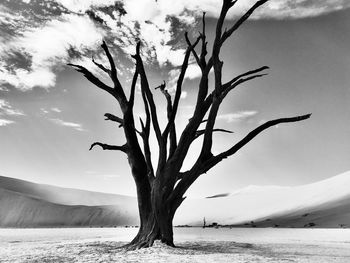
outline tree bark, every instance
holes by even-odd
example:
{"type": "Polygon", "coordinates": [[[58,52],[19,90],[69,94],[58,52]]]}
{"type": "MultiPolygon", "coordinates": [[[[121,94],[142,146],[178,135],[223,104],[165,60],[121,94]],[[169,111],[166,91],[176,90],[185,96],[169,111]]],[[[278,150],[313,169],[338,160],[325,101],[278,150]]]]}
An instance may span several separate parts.
{"type": "Polygon", "coordinates": [[[149,247],[152,246],[155,240],[159,240],[166,245],[174,247],[173,236],[173,225],[172,223],[176,209],[171,205],[167,202],[162,194],[161,187],[159,180],[155,180],[152,187],[150,199],[150,208],[147,203],[141,196],[141,202],[139,202],[140,220],[140,227],[138,233],[132,241],[124,247],[130,250],[149,247]]]}

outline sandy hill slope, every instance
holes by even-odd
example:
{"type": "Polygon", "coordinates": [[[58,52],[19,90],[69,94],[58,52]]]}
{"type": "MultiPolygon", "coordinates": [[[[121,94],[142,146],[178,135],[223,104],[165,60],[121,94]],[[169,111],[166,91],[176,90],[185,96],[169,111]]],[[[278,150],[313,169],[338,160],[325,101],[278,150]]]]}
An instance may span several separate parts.
{"type": "Polygon", "coordinates": [[[134,197],[127,196],[114,194],[110,194],[83,190],[59,187],[43,184],[39,184],[26,181],[18,179],[0,176],[0,188],[8,190],[36,198],[45,200],[51,202],[60,204],[71,205],[88,205],[92,206],[97,205],[115,205],[130,206],[137,207],[136,201],[134,197]]]}
{"type": "Polygon", "coordinates": [[[113,206],[70,206],[57,204],[34,198],[4,189],[0,189],[0,227],[49,227],[72,226],[110,226],[133,225],[137,224],[137,219],[133,214],[131,215],[113,206]]]}
{"type": "Polygon", "coordinates": [[[201,225],[205,216],[208,223],[215,222],[220,224],[235,225],[241,225],[248,224],[254,226],[258,226],[302,227],[306,226],[325,227],[350,227],[350,172],[347,172],[316,183],[293,187],[271,186],[250,186],[234,192],[228,195],[222,195],[217,198],[190,200],[185,201],[182,207],[176,217],[177,222],[181,224],[189,223],[199,225],[201,225]]]}
{"type": "MultiPolygon", "coordinates": [[[[315,183],[293,187],[271,186],[249,186],[229,194],[221,194],[202,199],[187,198],[179,209],[174,219],[174,225],[202,225],[204,216],[208,224],[215,222],[224,225],[270,227],[350,227],[350,171],[315,183]]],[[[93,226],[136,225],[138,221],[136,198],[127,196],[108,194],[36,184],[12,178],[0,177],[0,227],[67,226],[93,226]]]]}
{"type": "Polygon", "coordinates": [[[36,184],[16,179],[4,177],[0,177],[0,227],[19,227],[86,226],[113,226],[138,225],[137,206],[135,198],[126,196],[100,193],[73,189],[69,189],[45,185],[36,184]]]}

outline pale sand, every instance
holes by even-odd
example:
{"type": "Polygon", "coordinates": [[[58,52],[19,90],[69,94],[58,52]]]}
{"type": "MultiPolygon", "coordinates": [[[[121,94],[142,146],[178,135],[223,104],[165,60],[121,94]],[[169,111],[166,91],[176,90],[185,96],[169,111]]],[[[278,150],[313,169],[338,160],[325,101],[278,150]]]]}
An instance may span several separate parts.
{"type": "Polygon", "coordinates": [[[277,229],[247,228],[229,229],[175,228],[175,242],[178,248],[171,248],[157,242],[154,247],[135,251],[127,251],[117,248],[123,245],[135,235],[138,229],[134,228],[79,228],[73,229],[64,228],[60,229],[0,229],[0,263],[63,262],[116,262],[151,263],[164,262],[168,263],[175,262],[185,263],[200,262],[213,262],[217,263],[226,262],[248,263],[263,262],[287,262],[330,263],[334,262],[345,263],[350,263],[350,229],[277,229]]]}
{"type": "Polygon", "coordinates": [[[235,262],[240,263],[247,262],[309,262],[322,263],[339,262],[343,263],[350,262],[350,244],[321,245],[299,244],[275,244],[271,243],[267,244],[237,243],[230,241],[216,241],[184,242],[178,243],[178,248],[169,248],[157,242],[154,247],[132,251],[125,251],[117,248],[126,243],[113,241],[93,242],[75,242],[63,243],[51,241],[53,242],[28,242],[25,244],[13,242],[6,247],[0,248],[0,262],[8,263],[21,262],[124,262],[156,263],[157,262],[179,262],[183,263],[202,262],[235,262]]]}

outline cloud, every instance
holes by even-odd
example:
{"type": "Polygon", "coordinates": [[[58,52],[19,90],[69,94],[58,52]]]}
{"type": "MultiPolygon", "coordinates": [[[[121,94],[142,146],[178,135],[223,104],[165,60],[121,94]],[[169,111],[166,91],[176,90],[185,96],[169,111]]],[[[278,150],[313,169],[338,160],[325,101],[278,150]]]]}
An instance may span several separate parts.
{"type": "Polygon", "coordinates": [[[85,12],[91,8],[92,6],[96,6],[96,7],[113,5],[116,1],[114,0],[56,0],[56,2],[60,4],[69,10],[73,12],[77,12],[81,13],[85,12]]]}
{"type": "Polygon", "coordinates": [[[58,68],[70,61],[72,56],[85,53],[89,49],[97,48],[105,34],[96,27],[94,23],[88,17],[74,14],[64,14],[57,18],[49,21],[40,26],[27,26],[24,30],[20,31],[7,42],[5,46],[0,47],[2,50],[0,57],[3,61],[0,65],[0,83],[7,83],[21,90],[29,90],[36,86],[47,88],[54,86],[56,82],[56,72],[58,68]],[[20,60],[24,60],[15,68],[11,67],[11,60],[20,60]]]}
{"type": "MultiPolygon", "coordinates": [[[[123,54],[134,54],[136,41],[141,40],[143,44],[142,48],[143,56],[147,63],[158,63],[158,66],[173,69],[181,65],[186,44],[181,39],[185,30],[193,34],[202,11],[206,11],[208,16],[218,17],[220,11],[221,1],[213,0],[175,0],[170,5],[168,0],[126,0],[122,2],[113,0],[24,0],[19,5],[18,1],[6,1],[0,5],[0,84],[9,84],[21,90],[29,90],[36,86],[50,88],[56,84],[56,74],[61,71],[66,63],[73,61],[85,65],[88,57],[94,54],[100,59],[101,51],[99,47],[102,37],[112,46],[114,56],[118,61],[123,54]]],[[[350,0],[270,0],[253,15],[251,19],[295,19],[315,16],[350,7],[350,0]]],[[[228,15],[228,19],[235,19],[251,6],[256,0],[237,1],[236,5],[228,15]]],[[[186,78],[193,79],[199,76],[199,68],[190,64],[186,78]]]]}
{"type": "Polygon", "coordinates": [[[344,9],[349,8],[350,6],[350,2],[346,0],[325,0],[321,1],[317,0],[274,0],[267,3],[267,5],[258,12],[255,17],[256,19],[265,18],[288,19],[297,19],[302,18],[313,17],[344,9]]]}
{"type": "Polygon", "coordinates": [[[43,114],[47,114],[50,112],[44,108],[40,108],[40,110],[43,114]]]}
{"type": "MultiPolygon", "coordinates": [[[[215,0],[179,0],[173,1],[170,5],[168,0],[124,0],[124,7],[131,19],[136,21],[151,20],[155,17],[165,14],[179,17],[183,21],[188,20],[193,22],[193,18],[187,15],[186,11],[193,11],[198,14],[205,10],[209,16],[218,17],[221,5],[221,1],[215,0]]],[[[348,8],[350,5],[349,0],[271,0],[265,4],[266,5],[256,12],[255,19],[262,18],[297,18],[314,16],[342,9],[348,8]]],[[[56,2],[73,12],[84,12],[88,10],[93,6],[98,7],[114,5],[115,0],[56,0],[56,2]]],[[[240,14],[254,4],[258,0],[240,0],[231,11],[228,15],[231,19],[240,14]]]]}
{"type": "Polygon", "coordinates": [[[34,67],[30,70],[20,69],[16,69],[11,72],[5,71],[0,72],[0,82],[6,82],[13,86],[14,86],[22,90],[27,90],[31,89],[36,86],[45,87],[51,87],[55,85],[56,75],[49,69],[42,68],[38,67],[34,67]]]}
{"type": "Polygon", "coordinates": [[[52,111],[57,113],[61,113],[62,111],[62,110],[56,107],[52,107],[51,110],[52,111]]]}
{"type": "Polygon", "coordinates": [[[167,90],[172,94],[174,94],[175,93],[177,81],[180,74],[180,69],[173,69],[168,72],[167,90]]]}
{"type": "MultiPolygon", "coordinates": [[[[312,17],[343,9],[350,7],[350,4],[348,0],[325,0],[321,1],[317,0],[270,0],[262,7],[255,11],[252,17],[254,19],[260,19],[264,18],[271,19],[295,19],[308,17],[312,17]]],[[[184,0],[179,0],[169,5],[167,0],[160,0],[158,1],[161,10],[167,11],[174,14],[179,14],[185,10],[192,10],[198,12],[206,11],[208,16],[214,17],[218,17],[220,12],[221,1],[213,0],[194,0],[190,1],[184,0]]],[[[230,11],[227,16],[232,19],[233,19],[240,15],[251,7],[257,0],[243,0],[237,2],[235,6],[230,11]]]]}
{"type": "MultiPolygon", "coordinates": [[[[167,89],[168,89],[170,93],[174,93],[176,89],[176,86],[178,78],[180,74],[180,69],[178,68],[174,68],[176,69],[171,69],[168,73],[167,89]]],[[[185,79],[194,80],[192,79],[199,78],[201,75],[201,71],[198,65],[194,63],[190,64],[189,63],[187,70],[186,69],[185,79]]],[[[182,96],[186,97],[187,93],[185,94],[182,96]]],[[[183,91],[184,93],[186,92],[184,91],[183,91]]]]}
{"type": "Polygon", "coordinates": [[[193,64],[188,65],[188,67],[186,71],[185,78],[192,80],[192,79],[199,78],[201,75],[201,70],[198,65],[193,63],[193,64]]]}
{"type": "Polygon", "coordinates": [[[78,131],[84,131],[84,130],[81,124],[77,123],[64,121],[60,119],[56,118],[53,118],[49,119],[49,120],[58,125],[66,127],[69,127],[78,131]]]}
{"type": "Polygon", "coordinates": [[[5,30],[0,30],[2,34],[6,36],[6,41],[1,36],[0,55],[0,83],[6,83],[22,90],[29,90],[36,86],[47,88],[54,86],[56,82],[56,74],[62,69],[62,65],[72,61],[86,66],[86,57],[94,53],[99,57],[101,50],[98,46],[104,37],[111,46],[127,54],[135,53],[135,42],[141,38],[143,44],[142,51],[147,63],[156,61],[160,66],[170,65],[177,66],[182,63],[184,50],[169,43],[176,37],[174,30],[180,30],[184,25],[195,22],[195,18],[183,10],[179,14],[172,12],[173,17],[169,17],[169,10],[164,4],[160,5],[155,0],[134,1],[136,0],[124,1],[125,12],[120,12],[124,5],[120,4],[118,14],[117,2],[113,0],[106,1],[90,0],[57,0],[50,3],[44,0],[22,2],[21,9],[34,12],[21,13],[12,11],[10,3],[0,9],[0,22],[5,30]],[[53,15],[46,9],[39,22],[37,14],[42,6],[46,7],[54,3],[56,11],[52,13],[56,16],[50,17],[45,15],[53,15]]]}
{"type": "MultiPolygon", "coordinates": [[[[0,116],[15,117],[19,116],[23,116],[25,115],[21,110],[15,109],[11,106],[9,102],[3,99],[0,99],[0,116]]],[[[15,121],[7,119],[0,118],[0,127],[1,127],[16,123],[15,122],[15,121]]]]}
{"type": "Polygon", "coordinates": [[[9,125],[15,123],[14,121],[5,119],[0,119],[0,127],[9,125]]]}
{"type": "Polygon", "coordinates": [[[217,120],[223,120],[229,123],[242,121],[245,120],[246,120],[254,116],[259,113],[256,111],[241,111],[234,113],[222,114],[217,116],[217,120]]]}
{"type": "Polygon", "coordinates": [[[181,94],[181,98],[184,99],[187,97],[188,93],[186,91],[182,91],[181,94]]]}
{"type": "Polygon", "coordinates": [[[15,109],[11,106],[9,102],[5,101],[4,99],[0,99],[0,115],[17,116],[24,116],[25,114],[21,111],[17,109],[15,109]]]}
{"type": "MultiPolygon", "coordinates": [[[[180,70],[177,66],[176,68],[172,69],[168,72],[167,89],[168,90],[170,94],[174,94],[176,90],[176,86],[178,78],[180,74],[180,70]]],[[[195,63],[190,63],[187,68],[184,80],[191,80],[202,77],[201,76],[201,70],[197,64],[195,63]]],[[[188,94],[188,92],[186,91],[182,91],[181,96],[182,99],[186,98],[188,94]]],[[[211,73],[214,71],[212,70],[209,72],[211,73]]]]}
{"type": "Polygon", "coordinates": [[[41,114],[47,115],[52,113],[57,114],[55,113],[60,113],[63,111],[59,108],[57,107],[47,108],[43,108],[45,107],[41,108],[40,109],[41,114]]]}

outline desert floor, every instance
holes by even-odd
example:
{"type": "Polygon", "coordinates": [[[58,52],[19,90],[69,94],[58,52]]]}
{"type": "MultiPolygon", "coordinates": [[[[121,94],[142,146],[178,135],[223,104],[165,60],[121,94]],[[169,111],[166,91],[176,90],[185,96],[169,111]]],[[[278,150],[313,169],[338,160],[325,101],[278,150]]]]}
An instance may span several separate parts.
{"type": "Polygon", "coordinates": [[[346,229],[217,229],[183,228],[175,229],[175,237],[177,248],[169,248],[157,242],[154,247],[135,251],[126,251],[119,248],[136,233],[137,229],[127,228],[99,228],[95,229],[87,228],[76,228],[68,229],[0,229],[0,262],[111,262],[182,262],[277,262],[313,262],[317,263],[328,262],[350,262],[350,230],[346,229]]]}

